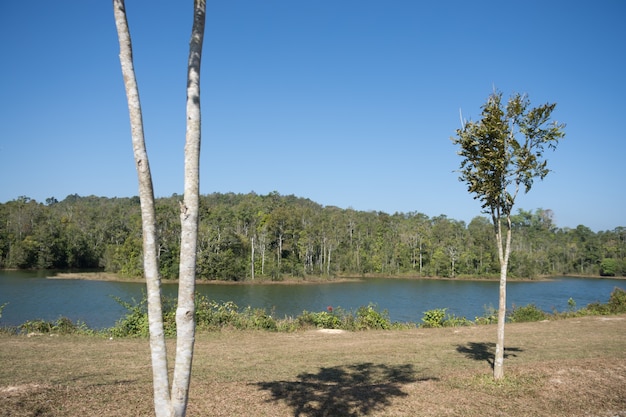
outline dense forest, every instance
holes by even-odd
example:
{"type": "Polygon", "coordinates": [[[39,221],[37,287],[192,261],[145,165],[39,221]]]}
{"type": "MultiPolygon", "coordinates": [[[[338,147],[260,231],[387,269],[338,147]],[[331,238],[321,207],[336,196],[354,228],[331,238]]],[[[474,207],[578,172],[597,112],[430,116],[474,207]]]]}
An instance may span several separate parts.
{"type": "MultiPolygon", "coordinates": [[[[220,193],[201,196],[198,254],[198,277],[209,280],[251,280],[260,278],[278,280],[288,277],[326,277],[371,275],[465,277],[494,277],[499,273],[492,226],[487,217],[478,216],[468,224],[441,215],[433,218],[417,212],[388,214],[383,212],[367,212],[320,205],[308,199],[274,193],[268,195],[220,193]]],[[[49,197],[43,204],[25,196],[0,205],[0,268],[35,269],[86,269],[97,268],[127,276],[142,276],[142,239],[139,198],[112,198],[71,195],[61,201],[49,197]]],[[[626,226],[596,233],[581,224],[576,229],[555,227],[551,210],[538,209],[533,212],[520,210],[513,217],[513,250],[509,267],[510,276],[528,278],[544,275],[570,274],[626,276],[626,226]]],[[[180,233],[179,210],[180,195],[157,199],[160,271],[164,278],[177,278],[180,233]]]]}

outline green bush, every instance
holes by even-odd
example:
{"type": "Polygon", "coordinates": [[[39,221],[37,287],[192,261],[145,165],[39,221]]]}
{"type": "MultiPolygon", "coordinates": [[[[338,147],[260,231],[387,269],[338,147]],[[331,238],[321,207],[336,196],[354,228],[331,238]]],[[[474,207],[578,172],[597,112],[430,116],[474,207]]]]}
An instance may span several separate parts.
{"type": "Polygon", "coordinates": [[[420,327],[427,328],[438,328],[443,327],[446,315],[447,307],[442,309],[436,309],[425,311],[422,319],[422,323],[420,327]]]}
{"type": "Polygon", "coordinates": [[[471,321],[464,317],[460,317],[447,312],[447,307],[442,309],[437,309],[429,310],[424,313],[420,327],[425,328],[457,327],[462,326],[469,326],[475,324],[471,321]]]}
{"type": "Polygon", "coordinates": [[[612,314],[617,314],[626,313],[626,291],[620,288],[615,287],[610,296],[608,304],[609,309],[612,314]]]}
{"type": "Polygon", "coordinates": [[[460,317],[452,314],[448,314],[444,320],[443,325],[445,327],[453,327],[470,326],[474,324],[472,321],[464,317],[460,317]]]}
{"type": "Polygon", "coordinates": [[[612,258],[604,258],[600,263],[600,276],[608,276],[612,277],[616,275],[619,269],[617,260],[612,258]]]}
{"type": "Polygon", "coordinates": [[[341,318],[333,312],[324,311],[315,313],[315,312],[302,311],[304,312],[298,317],[298,321],[302,327],[315,326],[313,327],[328,329],[339,329],[343,328],[343,324],[341,318]]]}
{"type": "Polygon", "coordinates": [[[200,295],[196,295],[196,310],[195,315],[196,321],[196,325],[201,328],[212,330],[228,327],[238,327],[239,315],[239,307],[232,301],[221,303],[221,304],[200,295]]]}
{"type": "Polygon", "coordinates": [[[267,330],[274,331],[278,329],[277,321],[270,315],[268,315],[264,309],[253,309],[248,307],[238,314],[238,319],[235,326],[238,329],[244,330],[244,329],[267,330]]]}
{"type": "Polygon", "coordinates": [[[626,291],[620,288],[616,287],[611,293],[608,303],[604,304],[597,302],[588,304],[586,308],[578,312],[591,315],[605,315],[626,313],[626,291]]]}
{"type": "MultiPolygon", "coordinates": [[[[147,308],[147,298],[145,294],[140,302],[136,302],[133,298],[131,303],[124,301],[118,297],[112,297],[129,312],[126,315],[116,322],[115,326],[108,330],[113,337],[128,337],[130,336],[149,337],[149,322],[147,308]]],[[[164,333],[167,337],[175,335],[176,331],[175,315],[176,313],[176,300],[168,297],[162,297],[162,306],[164,333]]]]}
{"type": "Polygon", "coordinates": [[[357,330],[368,330],[372,329],[385,330],[391,328],[391,323],[387,311],[378,312],[373,304],[371,304],[366,307],[360,307],[357,311],[354,325],[357,330]]]}
{"type": "Polygon", "coordinates": [[[493,324],[497,323],[498,319],[498,310],[494,308],[491,304],[489,307],[485,306],[483,307],[484,311],[483,315],[475,318],[475,324],[480,325],[484,325],[493,324]]]}
{"type": "Polygon", "coordinates": [[[51,333],[54,323],[50,321],[46,321],[41,319],[37,319],[35,320],[30,320],[25,322],[19,326],[20,330],[27,333],[51,333]]]}
{"type": "Polygon", "coordinates": [[[90,334],[94,333],[82,322],[73,323],[68,317],[60,317],[55,321],[48,321],[40,319],[27,321],[22,324],[18,327],[19,331],[27,333],[61,334],[75,334],[79,333],[86,334],[90,334]]]}
{"type": "Polygon", "coordinates": [[[528,304],[528,305],[520,307],[513,306],[513,310],[509,316],[509,321],[518,323],[525,322],[534,322],[543,320],[547,318],[547,314],[543,311],[538,308],[533,304],[528,304]]]}
{"type": "Polygon", "coordinates": [[[572,298],[570,297],[568,300],[568,308],[570,312],[572,312],[576,310],[576,301],[572,298]]]}

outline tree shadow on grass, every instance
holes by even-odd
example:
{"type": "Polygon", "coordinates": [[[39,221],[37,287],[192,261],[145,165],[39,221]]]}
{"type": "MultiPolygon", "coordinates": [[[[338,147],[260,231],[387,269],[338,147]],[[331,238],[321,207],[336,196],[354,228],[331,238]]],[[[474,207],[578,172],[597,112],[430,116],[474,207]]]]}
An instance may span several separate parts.
{"type": "Polygon", "coordinates": [[[320,368],[319,372],[298,374],[296,381],[281,381],[261,382],[256,384],[260,389],[270,391],[272,395],[271,401],[284,401],[293,408],[295,417],[305,416],[312,417],[341,416],[352,417],[363,416],[390,405],[394,397],[403,397],[409,395],[402,390],[403,385],[416,382],[437,379],[430,377],[417,377],[416,373],[411,364],[393,366],[382,364],[361,363],[351,365],[320,368]]]}
{"type": "MultiPolygon", "coordinates": [[[[456,351],[463,354],[468,358],[478,361],[486,361],[491,366],[492,370],[494,366],[495,351],[496,343],[473,342],[469,342],[465,345],[457,345],[456,351]]],[[[504,358],[512,357],[516,357],[518,352],[523,352],[523,349],[515,347],[505,347],[504,352],[504,358]]]]}

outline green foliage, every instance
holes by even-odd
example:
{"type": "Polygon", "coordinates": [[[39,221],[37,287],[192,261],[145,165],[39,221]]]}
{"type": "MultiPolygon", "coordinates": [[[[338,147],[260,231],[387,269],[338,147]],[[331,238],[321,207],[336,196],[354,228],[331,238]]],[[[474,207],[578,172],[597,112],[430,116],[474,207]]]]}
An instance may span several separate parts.
{"type": "MultiPolygon", "coordinates": [[[[255,279],[260,280],[315,277],[329,279],[343,275],[356,276],[371,274],[422,276],[492,277],[500,274],[491,221],[484,217],[477,217],[468,224],[443,216],[430,217],[416,212],[391,214],[324,207],[309,200],[292,196],[221,193],[202,195],[197,262],[199,278],[211,280],[251,280],[251,259],[254,246],[255,279]]],[[[98,268],[128,276],[142,276],[142,255],[140,209],[138,198],[120,198],[82,197],[73,195],[53,204],[45,205],[24,197],[0,205],[0,268],[98,268]]],[[[527,277],[544,274],[598,274],[601,263],[606,264],[604,273],[626,274],[626,231],[624,227],[596,233],[585,227],[558,229],[552,222],[553,215],[550,210],[537,209],[512,215],[513,245],[516,249],[509,261],[510,276],[527,277]]],[[[164,279],[177,278],[178,270],[180,221],[178,217],[179,195],[156,200],[159,241],[159,272],[164,279]]]]}
{"type": "Polygon", "coordinates": [[[512,311],[508,317],[511,322],[532,322],[544,320],[549,316],[546,313],[538,308],[533,304],[527,304],[529,305],[518,307],[514,306],[512,311]]]}
{"type": "Polygon", "coordinates": [[[491,306],[483,306],[484,312],[482,316],[475,318],[475,324],[480,325],[496,324],[498,320],[498,310],[494,308],[495,307],[491,306]]]}
{"type": "Polygon", "coordinates": [[[611,314],[617,314],[626,313],[626,291],[617,287],[612,291],[608,304],[611,314]]]}
{"type": "Polygon", "coordinates": [[[199,328],[212,329],[218,329],[223,327],[232,326],[234,327],[238,319],[238,306],[233,302],[227,302],[220,304],[201,295],[196,295],[196,323],[199,328]]]}
{"type": "Polygon", "coordinates": [[[27,321],[22,324],[18,327],[18,330],[25,333],[57,334],[63,335],[70,334],[93,334],[94,332],[87,327],[85,323],[80,322],[74,323],[67,317],[60,317],[55,321],[48,321],[39,319],[27,321]]]}
{"type": "MultiPolygon", "coordinates": [[[[219,303],[197,294],[196,299],[196,322],[198,330],[215,331],[225,329],[291,332],[313,328],[338,329],[353,331],[364,330],[383,330],[394,329],[398,330],[415,328],[416,323],[391,323],[387,311],[379,312],[374,304],[359,307],[355,313],[329,307],[327,311],[315,312],[304,311],[296,318],[288,317],[277,319],[263,309],[247,307],[242,309],[232,302],[219,303]]],[[[99,332],[94,331],[81,322],[73,323],[67,318],[61,317],[55,321],[33,320],[25,322],[16,329],[0,328],[0,332],[13,334],[17,332],[67,334],[104,334],[115,337],[149,337],[147,302],[145,295],[142,300],[129,302],[116,298],[116,301],[126,308],[127,312],[112,328],[99,332]]],[[[574,311],[575,303],[569,302],[569,311],[564,313],[555,312],[551,315],[540,310],[533,304],[521,307],[514,307],[508,318],[511,322],[526,322],[592,315],[626,314],[626,291],[616,287],[612,292],[607,304],[593,303],[582,309],[574,311]]],[[[449,314],[446,308],[429,310],[425,312],[420,324],[421,328],[436,328],[491,324],[496,323],[498,311],[491,307],[485,307],[485,313],[473,322],[465,318],[449,314]]],[[[164,297],[163,304],[165,334],[174,337],[176,327],[175,318],[176,300],[164,297]]],[[[6,304],[0,307],[0,312],[6,304]]]]}
{"type": "Polygon", "coordinates": [[[477,122],[467,122],[461,129],[457,130],[457,137],[453,139],[453,143],[460,146],[459,155],[463,158],[460,168],[460,180],[467,183],[469,192],[482,202],[482,207],[489,213],[506,216],[510,215],[517,193],[517,187],[523,185],[527,193],[532,186],[534,178],[542,179],[549,173],[543,155],[546,147],[554,149],[560,138],[564,137],[564,124],[549,123],[551,114],[556,105],[548,104],[530,109],[530,102],[525,95],[514,94],[505,106],[502,102],[502,92],[493,92],[482,109],[481,120],[477,122]]]}
{"type": "Polygon", "coordinates": [[[376,310],[375,305],[371,304],[366,307],[363,306],[358,309],[356,313],[356,317],[354,325],[357,330],[369,330],[373,329],[382,330],[386,330],[391,328],[391,323],[387,311],[380,312],[376,310]]]}
{"type": "MultiPolygon", "coordinates": [[[[231,328],[241,330],[278,330],[279,326],[275,319],[263,309],[254,309],[250,307],[241,310],[234,302],[219,303],[200,295],[196,295],[196,308],[195,315],[196,325],[199,330],[217,330],[225,328],[231,328]]],[[[116,301],[126,308],[127,314],[119,320],[113,328],[109,329],[109,333],[115,337],[125,337],[132,336],[145,337],[149,336],[149,324],[147,310],[147,300],[145,296],[138,302],[134,300],[130,303],[116,298],[116,301]]],[[[176,300],[172,298],[163,298],[162,303],[164,331],[168,338],[176,335],[176,300]]],[[[282,328],[287,330],[290,326],[285,324],[282,328]]]]}
{"type": "Polygon", "coordinates": [[[608,303],[602,304],[598,302],[589,304],[586,308],[579,312],[583,314],[598,315],[606,315],[626,313],[626,291],[620,288],[616,287],[611,293],[608,303]]]}
{"type": "MultiPolygon", "coordinates": [[[[117,302],[127,310],[126,315],[116,322],[115,326],[108,330],[112,337],[128,337],[130,336],[149,337],[149,322],[147,308],[147,299],[145,294],[141,301],[132,300],[132,303],[124,301],[118,297],[113,297],[117,302]]],[[[162,301],[163,323],[165,335],[169,337],[176,335],[176,325],[175,321],[176,305],[175,299],[164,297],[162,301]]]]}
{"type": "Polygon", "coordinates": [[[601,261],[600,266],[600,275],[603,276],[610,276],[612,277],[617,275],[618,269],[618,261],[615,259],[609,258],[605,258],[601,261]]]}
{"type": "MultiPolygon", "coordinates": [[[[295,319],[287,318],[278,320],[263,309],[247,307],[242,309],[232,302],[219,303],[197,294],[196,299],[196,325],[199,330],[206,330],[213,331],[228,328],[244,330],[294,331],[313,327],[329,329],[360,330],[403,328],[409,327],[390,322],[387,311],[378,312],[373,304],[359,308],[355,314],[344,312],[341,308],[335,309],[328,307],[327,311],[315,312],[305,311],[295,319]]],[[[110,335],[116,337],[125,337],[134,336],[147,337],[149,333],[147,310],[147,301],[145,297],[140,301],[125,302],[119,299],[115,300],[127,309],[127,314],[118,321],[114,327],[108,330],[110,335]]],[[[163,299],[164,325],[166,336],[174,336],[176,327],[175,318],[175,299],[163,299]]]]}
{"type": "Polygon", "coordinates": [[[246,329],[263,330],[275,331],[279,328],[276,321],[271,315],[266,313],[264,309],[257,308],[253,309],[248,307],[240,313],[243,318],[243,326],[238,328],[246,329]]]}
{"type": "Polygon", "coordinates": [[[214,330],[218,330],[224,328],[232,328],[242,330],[250,329],[259,330],[278,330],[278,324],[275,318],[262,309],[248,307],[241,309],[232,301],[220,303],[208,299],[201,295],[196,295],[196,323],[199,329],[214,330]]]}
{"type": "Polygon", "coordinates": [[[452,314],[447,314],[445,319],[444,322],[444,327],[453,327],[470,326],[475,324],[470,320],[464,317],[460,317],[452,314]]]}
{"type": "Polygon", "coordinates": [[[319,312],[312,312],[304,311],[298,318],[298,322],[303,326],[313,326],[318,328],[329,329],[341,329],[343,326],[342,320],[337,315],[330,312],[325,311],[319,312]]]}
{"type": "Polygon", "coordinates": [[[575,311],[576,307],[576,303],[574,299],[570,297],[568,300],[568,308],[570,312],[575,311]]]}
{"type": "Polygon", "coordinates": [[[428,328],[438,328],[443,327],[446,315],[447,308],[443,308],[441,309],[436,309],[425,311],[423,316],[422,321],[421,327],[428,328]]]}
{"type": "Polygon", "coordinates": [[[424,312],[424,315],[421,320],[422,322],[420,327],[425,328],[457,327],[473,325],[474,323],[466,318],[454,315],[447,312],[448,308],[443,308],[441,309],[435,309],[424,312]]]}

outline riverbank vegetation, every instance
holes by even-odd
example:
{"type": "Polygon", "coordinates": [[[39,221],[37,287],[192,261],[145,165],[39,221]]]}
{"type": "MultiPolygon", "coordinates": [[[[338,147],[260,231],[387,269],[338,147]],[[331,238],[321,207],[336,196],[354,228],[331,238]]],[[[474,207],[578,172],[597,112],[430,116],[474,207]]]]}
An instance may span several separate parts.
{"type": "MultiPolygon", "coordinates": [[[[300,279],[325,279],[342,276],[366,276],[370,275],[469,278],[498,277],[499,271],[492,226],[486,217],[476,217],[468,224],[442,215],[430,218],[418,212],[389,214],[381,212],[367,212],[320,205],[307,199],[273,194],[215,194],[201,196],[198,265],[198,278],[208,280],[240,281],[300,279]]],[[[130,278],[142,276],[141,223],[138,198],[111,198],[71,195],[61,201],[49,197],[44,204],[24,196],[0,205],[0,268],[33,269],[98,269],[130,278]]],[[[519,210],[513,217],[513,250],[509,266],[509,276],[521,278],[566,274],[616,276],[626,276],[626,227],[617,227],[613,230],[594,232],[582,224],[574,229],[556,227],[551,210],[538,209],[534,211],[519,210]]],[[[166,279],[176,279],[180,246],[179,195],[157,199],[160,274],[166,279]]]]}
{"type": "MultiPolygon", "coordinates": [[[[328,306],[326,311],[316,312],[303,311],[298,317],[277,317],[264,309],[247,307],[241,308],[232,302],[219,303],[197,294],[195,314],[196,324],[198,332],[232,330],[259,330],[287,333],[317,329],[348,331],[381,330],[406,330],[420,328],[460,327],[493,324],[497,322],[498,310],[485,306],[484,315],[472,319],[452,315],[444,308],[425,311],[420,323],[404,322],[392,322],[387,312],[378,310],[376,305],[362,306],[355,311],[347,311],[339,307],[328,306]]],[[[117,301],[128,311],[112,328],[102,329],[91,329],[83,322],[73,323],[69,318],[61,317],[54,321],[30,320],[17,327],[2,327],[2,333],[39,335],[46,334],[62,335],[73,334],[96,335],[115,338],[136,337],[149,337],[149,331],[146,299],[136,302],[128,302],[118,298],[117,301]]],[[[533,322],[548,320],[558,320],[577,317],[618,315],[626,313],[626,291],[616,287],[612,292],[607,303],[593,303],[577,310],[575,300],[569,299],[567,311],[544,312],[532,304],[524,306],[513,306],[506,316],[509,323],[533,322]]],[[[165,335],[173,338],[176,333],[176,300],[172,298],[163,298],[163,317],[165,335]]],[[[2,309],[5,305],[0,308],[0,318],[2,309]]]]}

